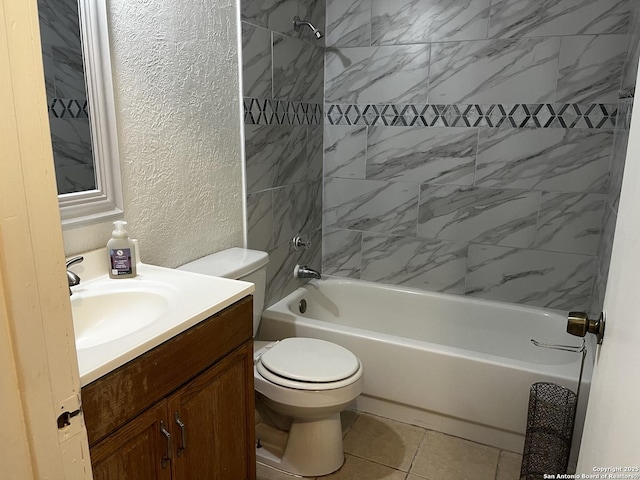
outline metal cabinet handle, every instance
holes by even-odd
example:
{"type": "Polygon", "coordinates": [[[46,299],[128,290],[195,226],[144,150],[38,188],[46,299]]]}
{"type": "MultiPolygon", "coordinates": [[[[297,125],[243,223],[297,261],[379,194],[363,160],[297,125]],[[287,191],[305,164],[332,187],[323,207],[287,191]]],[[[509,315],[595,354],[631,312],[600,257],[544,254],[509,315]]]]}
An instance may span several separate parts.
{"type": "Polygon", "coordinates": [[[186,427],[184,423],[180,420],[179,414],[176,410],[174,417],[176,424],[180,427],[181,433],[181,443],[177,450],[177,456],[181,456],[183,451],[187,448],[186,441],[186,427]]]}
{"type": "Polygon", "coordinates": [[[167,463],[172,459],[172,454],[173,450],[172,439],[170,432],[166,429],[164,421],[160,421],[160,429],[161,433],[165,436],[167,443],[167,453],[163,456],[162,463],[162,468],[165,468],[167,463]]]}

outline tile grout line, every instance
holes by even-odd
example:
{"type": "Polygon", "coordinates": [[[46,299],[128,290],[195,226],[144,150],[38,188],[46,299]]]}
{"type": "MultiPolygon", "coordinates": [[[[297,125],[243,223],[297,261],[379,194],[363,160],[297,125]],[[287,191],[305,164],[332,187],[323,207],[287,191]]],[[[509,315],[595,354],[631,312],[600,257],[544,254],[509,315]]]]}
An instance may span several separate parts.
{"type": "Polygon", "coordinates": [[[413,468],[415,460],[422,448],[426,442],[427,434],[429,430],[425,428],[421,427],[419,427],[424,429],[423,435],[420,441],[411,461],[409,467],[407,474],[407,479],[410,474],[413,475],[411,472],[413,468]]]}
{"type": "MultiPolygon", "coordinates": [[[[415,425],[403,422],[378,415],[358,411],[358,415],[357,420],[364,415],[374,418],[381,418],[396,423],[417,428],[422,430],[422,436],[410,463],[407,471],[401,470],[400,468],[385,464],[370,458],[365,457],[357,454],[345,451],[345,455],[349,455],[367,462],[375,464],[392,470],[406,474],[405,479],[409,474],[415,458],[426,436],[428,429],[415,425]]],[[[356,422],[356,421],[354,420],[349,429],[349,432],[356,422]]]]}

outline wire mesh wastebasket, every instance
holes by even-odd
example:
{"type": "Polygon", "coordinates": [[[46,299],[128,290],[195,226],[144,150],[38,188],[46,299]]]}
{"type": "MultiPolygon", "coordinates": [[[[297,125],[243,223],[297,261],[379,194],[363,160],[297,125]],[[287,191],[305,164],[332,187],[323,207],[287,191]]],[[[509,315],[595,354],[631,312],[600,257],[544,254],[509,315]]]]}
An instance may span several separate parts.
{"type": "Polygon", "coordinates": [[[543,479],[545,474],[551,474],[566,473],[569,460],[577,402],[577,394],[565,387],[552,383],[540,382],[532,385],[530,389],[527,424],[521,471],[519,480],[534,480],[543,479]]]}

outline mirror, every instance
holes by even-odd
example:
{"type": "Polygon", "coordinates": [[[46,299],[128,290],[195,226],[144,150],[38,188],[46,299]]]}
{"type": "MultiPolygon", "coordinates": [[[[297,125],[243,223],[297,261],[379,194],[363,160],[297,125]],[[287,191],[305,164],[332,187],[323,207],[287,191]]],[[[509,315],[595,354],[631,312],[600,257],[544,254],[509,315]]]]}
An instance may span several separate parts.
{"type": "Polygon", "coordinates": [[[122,198],[110,56],[106,0],[38,0],[45,80],[60,209],[63,227],[93,223],[122,216],[122,198]]]}

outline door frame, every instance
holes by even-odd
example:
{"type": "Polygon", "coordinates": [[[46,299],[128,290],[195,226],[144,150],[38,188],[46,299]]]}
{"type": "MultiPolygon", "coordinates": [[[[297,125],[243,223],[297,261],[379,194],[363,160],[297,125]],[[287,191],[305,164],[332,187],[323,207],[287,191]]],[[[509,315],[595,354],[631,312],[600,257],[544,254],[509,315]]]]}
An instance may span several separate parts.
{"type": "Polygon", "coordinates": [[[0,0],[0,63],[3,73],[0,77],[0,103],[4,110],[0,118],[0,144],[2,148],[2,174],[0,178],[0,365],[2,376],[0,401],[10,414],[3,410],[3,427],[0,432],[2,462],[15,478],[90,479],[91,475],[87,437],[82,416],[76,417],[71,426],[58,430],[56,419],[60,413],[78,408],[80,400],[80,384],[68,288],[47,108],[36,0],[0,0]]]}

